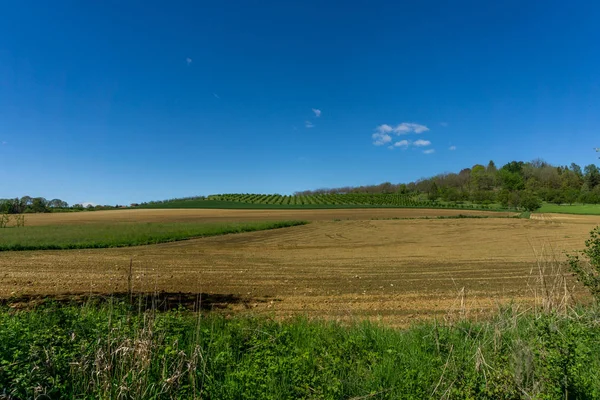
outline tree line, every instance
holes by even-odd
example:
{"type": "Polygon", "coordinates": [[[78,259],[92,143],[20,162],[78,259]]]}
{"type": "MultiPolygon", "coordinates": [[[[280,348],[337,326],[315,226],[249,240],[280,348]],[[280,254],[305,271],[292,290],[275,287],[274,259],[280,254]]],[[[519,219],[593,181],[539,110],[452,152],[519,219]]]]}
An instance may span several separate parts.
{"type": "Polygon", "coordinates": [[[34,213],[40,213],[51,212],[56,210],[69,208],[69,204],[61,199],[56,199],[48,200],[42,197],[36,197],[24,196],[20,198],[8,199],[0,199],[0,214],[11,214],[34,213]]]}
{"type": "Polygon", "coordinates": [[[492,160],[487,165],[477,164],[456,173],[445,173],[408,183],[393,184],[388,182],[377,185],[310,190],[295,193],[301,195],[333,193],[341,194],[348,193],[408,193],[426,194],[430,200],[441,200],[451,202],[469,201],[480,204],[499,203],[506,207],[520,207],[524,202],[543,201],[558,204],[572,204],[577,203],[600,204],[600,169],[593,164],[582,167],[573,162],[568,166],[554,166],[540,159],[529,162],[512,161],[498,168],[492,160]]]}
{"type": "Polygon", "coordinates": [[[81,204],[77,204],[69,205],[67,202],[60,199],[56,199],[48,200],[42,197],[36,197],[25,196],[12,199],[0,199],[0,214],[12,214],[35,213],[43,213],[69,211],[87,211],[110,210],[126,207],[121,205],[93,205],[89,204],[85,206],[81,204]]]}

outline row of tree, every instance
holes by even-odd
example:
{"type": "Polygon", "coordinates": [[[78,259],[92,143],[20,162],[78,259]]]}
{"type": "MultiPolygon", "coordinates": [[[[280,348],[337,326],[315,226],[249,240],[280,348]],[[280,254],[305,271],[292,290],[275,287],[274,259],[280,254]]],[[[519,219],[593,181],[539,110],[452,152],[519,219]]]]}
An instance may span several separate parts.
{"type": "Polygon", "coordinates": [[[44,213],[62,211],[85,211],[109,210],[127,207],[120,205],[100,205],[86,204],[88,205],[76,204],[70,205],[66,202],[60,199],[56,199],[48,200],[42,197],[36,197],[24,196],[20,198],[8,199],[0,199],[0,214],[44,213]]]}
{"type": "Polygon", "coordinates": [[[573,163],[569,166],[554,166],[542,160],[537,159],[530,162],[512,161],[498,168],[492,160],[487,165],[477,164],[470,168],[466,168],[457,173],[447,173],[405,184],[393,184],[388,182],[377,185],[356,187],[347,187],[298,192],[302,195],[330,193],[426,193],[432,201],[439,199],[452,202],[469,201],[481,204],[499,202],[506,206],[513,206],[519,203],[523,197],[536,196],[541,200],[558,204],[588,203],[593,204],[600,204],[600,170],[594,163],[583,167],[573,163]]]}
{"type": "Polygon", "coordinates": [[[48,200],[42,197],[37,197],[33,198],[29,196],[24,196],[20,198],[8,199],[0,199],[0,214],[11,214],[34,213],[44,213],[59,209],[65,209],[69,207],[68,203],[59,199],[48,200]]]}

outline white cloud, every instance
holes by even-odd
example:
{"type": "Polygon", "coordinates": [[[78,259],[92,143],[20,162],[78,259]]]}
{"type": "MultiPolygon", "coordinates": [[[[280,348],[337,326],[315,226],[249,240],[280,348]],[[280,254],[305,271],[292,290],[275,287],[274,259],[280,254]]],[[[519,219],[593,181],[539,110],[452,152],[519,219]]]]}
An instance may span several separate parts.
{"type": "Polygon", "coordinates": [[[419,147],[428,146],[432,143],[427,140],[418,140],[414,142],[407,140],[402,140],[392,144],[392,135],[396,135],[396,136],[413,133],[418,134],[429,131],[429,128],[420,124],[404,122],[394,127],[387,124],[382,124],[377,126],[374,133],[372,134],[373,144],[376,146],[381,146],[386,144],[390,144],[388,148],[393,149],[397,147],[401,147],[406,148],[412,145],[419,147]]]}
{"type": "Polygon", "coordinates": [[[414,123],[408,123],[404,122],[394,127],[396,128],[393,128],[394,133],[399,134],[397,135],[404,134],[414,133],[418,134],[424,132],[429,131],[429,128],[423,125],[414,123]]]}
{"type": "Polygon", "coordinates": [[[221,99],[219,95],[215,93],[213,93],[213,96],[217,99],[221,99]]]}
{"type": "Polygon", "coordinates": [[[406,148],[410,145],[410,142],[407,140],[400,140],[402,141],[395,142],[393,146],[395,147],[399,147],[406,148]]]}
{"type": "Polygon", "coordinates": [[[379,133],[389,133],[393,131],[393,129],[390,125],[384,124],[377,126],[376,131],[379,133]]]}
{"type": "Polygon", "coordinates": [[[448,127],[449,124],[446,122],[442,122],[439,124],[443,127],[448,127]]]}
{"type": "Polygon", "coordinates": [[[314,128],[315,126],[312,122],[307,120],[306,122],[305,120],[305,127],[308,128],[314,128]]]}
{"type": "Polygon", "coordinates": [[[455,146],[450,146],[449,149],[451,151],[453,151],[457,149],[457,147],[455,146]]]}
{"type": "Polygon", "coordinates": [[[317,118],[321,116],[322,111],[319,109],[312,108],[312,110],[317,118]]]}
{"type": "Polygon", "coordinates": [[[1,144],[3,145],[7,145],[7,142],[6,141],[2,141],[1,144]]]}
{"type": "Polygon", "coordinates": [[[429,150],[424,150],[423,153],[426,154],[432,154],[436,151],[433,149],[427,149],[429,150]]]}
{"type": "Polygon", "coordinates": [[[390,143],[392,141],[392,137],[386,133],[378,132],[372,134],[373,143],[375,146],[379,146],[390,143]]]}
{"type": "Polygon", "coordinates": [[[414,146],[419,147],[423,147],[431,145],[431,141],[427,140],[424,140],[420,139],[413,142],[413,144],[414,146]]]}
{"type": "Polygon", "coordinates": [[[187,57],[186,59],[186,63],[189,67],[192,63],[194,61],[189,57],[187,57]]]}

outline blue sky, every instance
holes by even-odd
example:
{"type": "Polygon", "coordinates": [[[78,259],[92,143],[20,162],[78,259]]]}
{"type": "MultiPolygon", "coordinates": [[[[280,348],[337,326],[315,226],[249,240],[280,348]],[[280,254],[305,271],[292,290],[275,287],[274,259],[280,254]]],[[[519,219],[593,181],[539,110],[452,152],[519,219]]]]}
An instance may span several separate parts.
{"type": "Polygon", "coordinates": [[[0,7],[0,198],[26,195],[105,204],[124,203],[212,193],[244,192],[287,193],[304,189],[408,181],[493,160],[499,163],[540,158],[558,164],[597,162],[593,147],[600,146],[600,3],[572,1],[437,2],[347,1],[167,1],[26,1],[4,2],[0,7]]]}

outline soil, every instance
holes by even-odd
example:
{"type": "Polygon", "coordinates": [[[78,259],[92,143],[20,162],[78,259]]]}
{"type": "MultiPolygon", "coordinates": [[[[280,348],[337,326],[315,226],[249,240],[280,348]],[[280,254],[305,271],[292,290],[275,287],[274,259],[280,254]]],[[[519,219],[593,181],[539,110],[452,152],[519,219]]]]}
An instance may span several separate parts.
{"type": "Polygon", "coordinates": [[[314,221],[307,225],[275,230],[222,236],[156,245],[125,248],[55,251],[0,252],[0,298],[29,298],[33,296],[65,296],[87,294],[121,296],[128,292],[128,270],[132,262],[132,285],[134,293],[162,293],[172,297],[179,294],[199,300],[226,299],[213,304],[222,312],[267,314],[277,318],[302,315],[342,320],[372,319],[399,326],[425,318],[483,318],[500,305],[512,301],[520,307],[529,307],[547,298],[562,299],[566,289],[577,299],[586,298],[564,269],[565,252],[582,249],[591,229],[600,224],[600,217],[550,214],[534,215],[532,219],[500,218],[470,219],[384,219],[479,213],[450,210],[395,209],[365,209],[361,210],[133,210],[28,216],[27,223],[31,225],[58,223],[93,223],[112,221],[234,221],[304,219],[314,221]]]}

